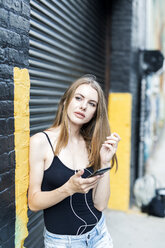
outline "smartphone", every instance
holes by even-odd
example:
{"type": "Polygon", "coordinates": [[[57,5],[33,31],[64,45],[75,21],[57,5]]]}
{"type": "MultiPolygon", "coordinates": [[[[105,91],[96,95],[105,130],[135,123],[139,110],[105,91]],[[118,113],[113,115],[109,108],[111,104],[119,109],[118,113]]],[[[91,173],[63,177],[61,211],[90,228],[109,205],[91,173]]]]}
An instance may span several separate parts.
{"type": "Polygon", "coordinates": [[[112,168],[110,167],[105,167],[107,168],[100,169],[96,171],[92,174],[87,177],[89,178],[95,176],[104,174],[106,172],[112,168]]]}

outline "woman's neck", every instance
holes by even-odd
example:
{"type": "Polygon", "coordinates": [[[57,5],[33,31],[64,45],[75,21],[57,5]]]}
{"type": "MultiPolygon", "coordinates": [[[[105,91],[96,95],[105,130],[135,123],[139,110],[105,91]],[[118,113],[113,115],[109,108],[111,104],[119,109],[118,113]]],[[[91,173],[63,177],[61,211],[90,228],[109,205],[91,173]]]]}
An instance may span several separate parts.
{"type": "Polygon", "coordinates": [[[75,143],[80,141],[82,140],[82,136],[80,134],[80,129],[81,127],[77,125],[72,124],[74,123],[68,122],[69,126],[68,124],[69,139],[70,142],[75,142],[75,143]]]}

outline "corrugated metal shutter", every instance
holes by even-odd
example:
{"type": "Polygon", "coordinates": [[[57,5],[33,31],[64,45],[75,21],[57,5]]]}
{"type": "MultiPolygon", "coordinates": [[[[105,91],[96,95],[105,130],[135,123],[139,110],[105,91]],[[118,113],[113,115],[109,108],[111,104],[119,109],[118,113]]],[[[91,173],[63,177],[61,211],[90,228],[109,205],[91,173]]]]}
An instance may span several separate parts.
{"type": "MultiPolygon", "coordinates": [[[[54,118],[59,100],[68,86],[76,79],[81,76],[88,73],[93,74],[97,76],[98,81],[103,82],[105,79],[105,51],[106,19],[104,1],[96,0],[40,0],[41,1],[31,0],[31,12],[30,45],[29,56],[31,87],[30,93],[31,97],[30,102],[30,124],[31,134],[41,131],[51,125],[54,118]]],[[[29,211],[29,236],[26,240],[25,244],[26,248],[43,247],[42,232],[43,224],[41,213],[35,214],[29,211]]]]}

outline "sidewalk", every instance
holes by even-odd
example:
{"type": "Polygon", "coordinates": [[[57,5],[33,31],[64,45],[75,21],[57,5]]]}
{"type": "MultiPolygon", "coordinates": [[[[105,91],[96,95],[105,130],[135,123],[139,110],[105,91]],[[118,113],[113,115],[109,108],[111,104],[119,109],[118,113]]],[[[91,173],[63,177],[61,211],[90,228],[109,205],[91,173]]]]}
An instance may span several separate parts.
{"type": "Polygon", "coordinates": [[[165,127],[162,131],[160,139],[155,146],[155,149],[154,149],[152,154],[148,160],[146,168],[146,172],[147,174],[151,174],[155,175],[155,176],[160,183],[161,185],[161,187],[165,187],[165,127]]]}
{"type": "MultiPolygon", "coordinates": [[[[150,216],[146,214],[142,213],[135,207],[135,208],[126,212],[116,211],[108,209],[105,212],[106,220],[108,227],[108,229],[113,239],[114,244],[114,248],[165,248],[165,218],[161,218],[150,216]]],[[[161,187],[165,187],[165,128],[162,133],[159,141],[156,145],[152,155],[148,161],[146,170],[147,174],[154,174],[160,183],[161,187]]]]}
{"type": "Polygon", "coordinates": [[[126,213],[119,211],[110,210],[106,210],[105,213],[107,226],[110,233],[112,237],[114,245],[114,248],[165,248],[165,218],[160,218],[148,216],[149,215],[139,213],[135,211],[126,213]]]}

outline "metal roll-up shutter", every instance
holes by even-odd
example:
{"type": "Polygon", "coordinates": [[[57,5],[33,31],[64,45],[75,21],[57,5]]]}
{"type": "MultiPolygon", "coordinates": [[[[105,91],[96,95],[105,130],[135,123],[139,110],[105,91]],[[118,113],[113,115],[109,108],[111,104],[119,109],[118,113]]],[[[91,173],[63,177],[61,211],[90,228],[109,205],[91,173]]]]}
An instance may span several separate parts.
{"type": "MultiPolygon", "coordinates": [[[[30,125],[31,135],[49,127],[52,123],[56,113],[58,103],[66,88],[75,80],[79,77],[85,74],[95,74],[99,82],[105,82],[105,53],[106,19],[104,1],[96,0],[40,0],[31,0],[30,40],[29,61],[29,68],[31,85],[30,94],[30,125]]],[[[31,248],[35,247],[42,248],[43,246],[42,231],[43,227],[42,212],[35,214],[29,211],[29,222],[28,227],[29,231],[29,235],[25,243],[26,248],[31,248]]]]}

